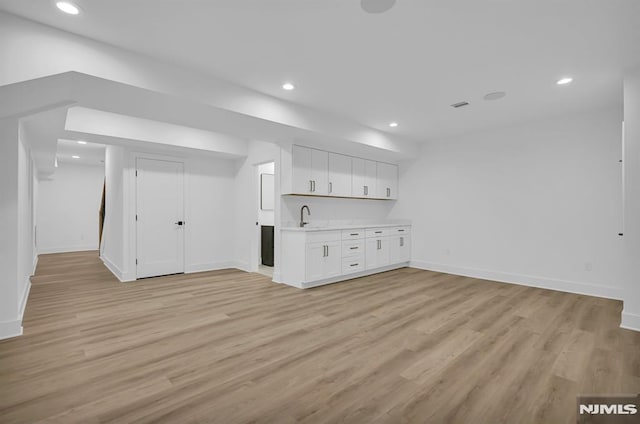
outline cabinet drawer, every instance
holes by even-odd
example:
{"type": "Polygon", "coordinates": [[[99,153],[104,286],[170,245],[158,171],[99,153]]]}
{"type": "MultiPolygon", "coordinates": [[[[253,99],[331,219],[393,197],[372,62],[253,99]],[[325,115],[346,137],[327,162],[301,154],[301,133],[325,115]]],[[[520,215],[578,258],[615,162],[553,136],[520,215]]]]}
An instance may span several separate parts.
{"type": "Polygon", "coordinates": [[[355,256],[350,258],[343,258],[342,265],[342,274],[347,274],[359,272],[365,270],[365,264],[364,255],[355,256]]]}
{"type": "Polygon", "coordinates": [[[342,240],[352,240],[363,239],[365,235],[365,230],[363,229],[355,229],[351,230],[342,230],[342,240]]]}
{"type": "Polygon", "coordinates": [[[341,238],[341,231],[314,231],[306,233],[306,239],[307,243],[327,242],[332,241],[339,241],[341,238]]]}
{"type": "Polygon", "coordinates": [[[356,255],[364,254],[364,240],[357,241],[342,241],[342,257],[348,257],[356,255]]]}
{"type": "Polygon", "coordinates": [[[373,238],[384,237],[392,234],[389,227],[384,227],[382,228],[372,228],[366,229],[366,237],[369,238],[373,238]]]}
{"type": "Polygon", "coordinates": [[[409,226],[402,226],[398,227],[393,227],[389,229],[391,234],[389,235],[401,235],[399,236],[405,235],[409,235],[411,231],[411,227],[409,226]]]}

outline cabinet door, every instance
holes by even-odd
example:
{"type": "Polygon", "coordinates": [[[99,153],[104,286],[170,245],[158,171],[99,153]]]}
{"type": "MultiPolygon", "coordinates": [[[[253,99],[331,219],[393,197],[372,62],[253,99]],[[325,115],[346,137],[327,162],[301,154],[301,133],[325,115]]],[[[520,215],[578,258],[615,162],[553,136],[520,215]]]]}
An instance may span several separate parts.
{"type": "Polygon", "coordinates": [[[311,154],[312,158],[311,161],[312,165],[311,180],[313,181],[312,194],[321,195],[328,195],[328,168],[329,164],[328,160],[329,152],[313,149],[311,149],[311,154]]]}
{"type": "Polygon", "coordinates": [[[372,269],[378,267],[377,262],[378,257],[379,239],[367,239],[365,245],[365,267],[367,270],[372,269]]]}
{"type": "Polygon", "coordinates": [[[364,160],[364,173],[365,197],[369,198],[373,198],[377,197],[377,163],[374,161],[364,160]]]}
{"type": "Polygon", "coordinates": [[[342,271],[342,263],[341,246],[341,242],[336,241],[334,242],[329,242],[325,243],[326,248],[326,255],[324,259],[324,273],[323,278],[328,278],[335,277],[341,275],[342,271]]]}
{"type": "Polygon", "coordinates": [[[292,152],[292,157],[293,179],[292,183],[293,193],[306,194],[311,194],[313,189],[312,166],[312,149],[295,145],[293,145],[292,152]]]}
{"type": "Polygon", "coordinates": [[[352,197],[365,197],[365,163],[364,159],[358,158],[352,158],[352,197]]]}
{"type": "Polygon", "coordinates": [[[401,262],[401,244],[404,243],[400,240],[402,236],[393,236],[389,238],[390,247],[389,248],[389,260],[391,264],[395,264],[401,262]]]}
{"type": "Polygon", "coordinates": [[[329,177],[329,195],[340,196],[351,196],[352,190],[352,168],[351,157],[333,153],[329,153],[328,159],[329,177]]]}
{"type": "Polygon", "coordinates": [[[324,274],[325,260],[326,249],[325,248],[325,243],[313,243],[306,246],[306,281],[309,282],[322,279],[324,274]]]}
{"type": "Polygon", "coordinates": [[[394,236],[389,238],[390,247],[389,250],[389,264],[395,264],[402,263],[410,261],[410,237],[407,235],[402,235],[400,236],[394,236]]]}
{"type": "Polygon", "coordinates": [[[377,171],[377,162],[358,158],[352,158],[352,195],[356,197],[373,198],[377,197],[376,187],[377,171]]]}
{"type": "Polygon", "coordinates": [[[389,199],[397,199],[398,175],[398,167],[395,165],[378,162],[377,165],[377,197],[389,199]]]}
{"type": "Polygon", "coordinates": [[[379,267],[386,266],[390,264],[390,259],[391,241],[389,237],[380,238],[380,242],[378,251],[377,264],[379,267]]]}
{"type": "Polygon", "coordinates": [[[411,259],[411,240],[409,235],[405,235],[407,236],[400,236],[400,249],[399,262],[409,262],[411,259]]]}

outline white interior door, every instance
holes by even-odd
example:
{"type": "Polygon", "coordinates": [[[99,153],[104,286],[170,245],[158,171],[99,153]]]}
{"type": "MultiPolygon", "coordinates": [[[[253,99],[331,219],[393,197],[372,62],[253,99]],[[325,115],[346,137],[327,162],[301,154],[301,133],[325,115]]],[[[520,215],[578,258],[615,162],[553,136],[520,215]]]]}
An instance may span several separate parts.
{"type": "Polygon", "coordinates": [[[184,272],[184,177],[183,164],[179,162],[138,158],[136,162],[136,196],[137,270],[136,274],[137,278],[143,278],[184,272]]]}

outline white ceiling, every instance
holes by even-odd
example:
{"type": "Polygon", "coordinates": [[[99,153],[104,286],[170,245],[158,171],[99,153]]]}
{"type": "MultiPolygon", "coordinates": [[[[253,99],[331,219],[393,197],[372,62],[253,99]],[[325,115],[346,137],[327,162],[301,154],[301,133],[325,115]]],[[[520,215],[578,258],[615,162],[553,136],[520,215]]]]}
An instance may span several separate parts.
{"type": "Polygon", "coordinates": [[[621,102],[621,78],[626,68],[640,66],[640,0],[398,0],[395,7],[385,14],[371,15],[360,10],[360,0],[218,0],[214,1],[156,0],[77,1],[84,11],[78,18],[58,13],[51,0],[0,0],[0,9],[62,29],[175,63],[267,93],[355,120],[368,126],[422,140],[531,120],[581,109],[621,102]],[[482,95],[495,91],[507,91],[505,99],[491,102],[482,101],[482,95]],[[566,75],[574,76],[574,83],[557,87],[554,80],[566,75]],[[287,93],[279,87],[284,81],[293,81],[298,89],[287,93]],[[456,110],[448,105],[465,99],[472,105],[456,110]],[[389,121],[399,121],[399,128],[389,129],[389,121]]]}
{"type": "Polygon", "coordinates": [[[105,145],[96,143],[88,142],[85,144],[78,144],[76,140],[70,140],[60,139],[57,143],[57,152],[56,157],[59,162],[69,162],[88,165],[104,166],[105,150],[105,145]],[[79,156],[79,158],[73,158],[73,156],[79,156]]]}

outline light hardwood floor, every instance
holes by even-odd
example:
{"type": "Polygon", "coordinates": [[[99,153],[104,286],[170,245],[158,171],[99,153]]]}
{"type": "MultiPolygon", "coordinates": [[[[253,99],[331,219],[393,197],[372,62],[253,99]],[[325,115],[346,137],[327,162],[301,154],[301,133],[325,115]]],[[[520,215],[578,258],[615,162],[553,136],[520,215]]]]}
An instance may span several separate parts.
{"type": "Polygon", "coordinates": [[[577,393],[640,393],[640,333],[619,329],[621,302],[487,281],[408,268],[305,291],[271,283],[265,276],[229,270],[118,283],[92,252],[41,256],[26,311],[23,337],[0,342],[0,423],[122,423],[139,422],[212,423],[567,423],[574,422],[577,393]]]}

